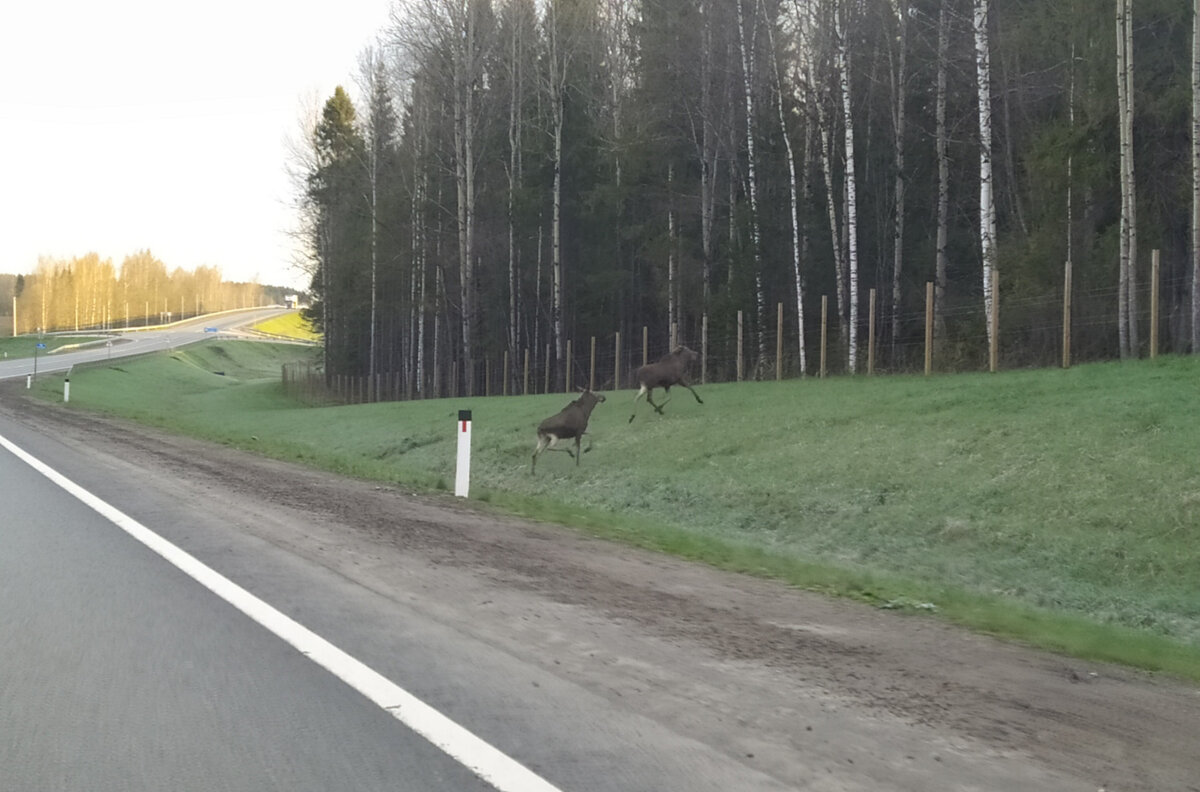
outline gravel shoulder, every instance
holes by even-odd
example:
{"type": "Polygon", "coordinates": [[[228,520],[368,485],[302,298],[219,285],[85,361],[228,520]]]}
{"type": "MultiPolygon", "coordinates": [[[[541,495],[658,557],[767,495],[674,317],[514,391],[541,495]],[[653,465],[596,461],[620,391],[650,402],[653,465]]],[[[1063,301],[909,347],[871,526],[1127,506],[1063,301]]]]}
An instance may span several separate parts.
{"type": "Polygon", "coordinates": [[[1200,790],[1200,688],[1131,670],[1060,657],[963,631],[924,616],[893,613],[596,539],[558,526],[497,516],[476,505],[341,477],[30,400],[19,389],[0,384],[0,413],[31,427],[49,429],[84,453],[144,469],[159,481],[245,513],[274,513],[246,530],[401,602],[417,602],[423,611],[709,746],[732,761],[751,763],[782,788],[829,789],[1200,790]]]}

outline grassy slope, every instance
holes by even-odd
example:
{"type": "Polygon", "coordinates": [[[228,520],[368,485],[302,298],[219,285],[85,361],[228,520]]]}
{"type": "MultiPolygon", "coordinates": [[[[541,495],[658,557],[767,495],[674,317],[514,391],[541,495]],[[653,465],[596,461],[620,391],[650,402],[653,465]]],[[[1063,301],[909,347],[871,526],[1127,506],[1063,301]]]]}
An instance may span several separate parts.
{"type": "Polygon", "coordinates": [[[253,329],[275,336],[300,340],[319,342],[321,337],[304,318],[299,311],[289,313],[277,316],[254,325],[253,329]]]}
{"type": "MultiPolygon", "coordinates": [[[[583,526],[602,534],[817,589],[911,610],[930,604],[951,620],[1070,652],[1200,678],[1200,472],[1193,463],[1200,416],[1192,407],[1200,361],[1180,358],[995,375],[835,379],[703,386],[704,406],[681,390],[660,417],[643,405],[630,425],[631,390],[612,395],[592,416],[595,447],[578,468],[566,454],[543,454],[536,477],[528,472],[534,425],[570,400],[564,395],[462,399],[321,408],[299,408],[283,396],[277,382],[279,361],[296,359],[296,348],[210,341],[166,357],[74,372],[71,407],[101,409],[340,472],[442,490],[452,481],[457,409],[473,409],[472,496],[506,510],[583,526]]],[[[42,387],[55,397],[62,391],[51,380],[42,387]]]]}
{"type": "Polygon", "coordinates": [[[63,347],[71,347],[103,339],[89,336],[64,336],[50,335],[42,337],[23,335],[15,338],[0,339],[0,358],[14,359],[19,358],[33,358],[36,350],[39,357],[43,356],[63,347]],[[46,345],[45,349],[36,349],[36,343],[42,343],[46,345]]]}

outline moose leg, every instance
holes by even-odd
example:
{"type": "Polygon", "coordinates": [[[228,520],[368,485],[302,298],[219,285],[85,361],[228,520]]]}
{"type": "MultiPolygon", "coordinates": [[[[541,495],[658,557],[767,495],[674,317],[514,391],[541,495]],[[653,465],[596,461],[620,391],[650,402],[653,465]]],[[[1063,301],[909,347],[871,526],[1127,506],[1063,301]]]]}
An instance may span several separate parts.
{"type": "Polygon", "coordinates": [[[634,411],[629,420],[630,424],[636,416],[636,405],[638,400],[644,395],[651,404],[653,403],[650,399],[649,392],[646,386],[642,384],[639,391],[635,396],[634,401],[634,411]]]}
{"type": "Polygon", "coordinates": [[[580,450],[580,447],[582,435],[576,435],[575,440],[575,452],[574,456],[577,466],[579,465],[582,454],[580,450]]]}
{"type": "Polygon", "coordinates": [[[557,437],[553,435],[547,435],[539,434],[537,445],[533,453],[531,463],[531,474],[535,473],[536,460],[540,453],[548,447],[552,446],[557,441],[557,437]]]}
{"type": "Polygon", "coordinates": [[[660,405],[652,401],[649,394],[647,394],[647,400],[654,408],[658,414],[663,415],[663,408],[671,399],[670,391],[669,387],[665,389],[666,398],[665,398],[660,405]]]}
{"type": "Polygon", "coordinates": [[[678,384],[680,384],[687,388],[692,394],[695,398],[697,402],[703,404],[703,402],[697,393],[691,385],[682,381],[678,384]]]}

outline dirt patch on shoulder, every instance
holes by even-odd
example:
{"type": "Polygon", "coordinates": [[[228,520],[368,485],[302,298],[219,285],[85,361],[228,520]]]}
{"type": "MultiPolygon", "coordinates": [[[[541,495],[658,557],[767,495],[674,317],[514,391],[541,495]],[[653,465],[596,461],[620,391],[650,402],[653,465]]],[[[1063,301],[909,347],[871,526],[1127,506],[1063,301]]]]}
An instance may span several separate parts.
{"type": "Polygon", "coordinates": [[[413,495],[387,486],[338,477],[31,401],[9,390],[0,409],[28,425],[48,425],[77,443],[308,519],[307,535],[267,537],[384,591],[419,579],[428,610],[448,620],[469,618],[454,610],[453,600],[465,596],[488,607],[488,619],[468,628],[509,649],[554,665],[554,672],[597,690],[722,751],[753,755],[764,770],[786,785],[812,788],[1200,790],[1200,692],[1196,687],[1124,669],[1076,661],[964,632],[927,617],[885,612],[595,539],[561,527],[498,517],[449,498],[413,495]],[[818,784],[809,776],[814,766],[842,767],[839,784],[818,784]],[[347,564],[348,554],[372,563],[347,564]]]}

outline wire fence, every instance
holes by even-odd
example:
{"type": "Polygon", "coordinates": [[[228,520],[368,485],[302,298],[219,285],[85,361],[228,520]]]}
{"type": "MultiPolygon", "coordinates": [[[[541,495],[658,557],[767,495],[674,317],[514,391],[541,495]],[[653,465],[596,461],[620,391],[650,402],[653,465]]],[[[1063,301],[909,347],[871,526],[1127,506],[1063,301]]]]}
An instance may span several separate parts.
{"type": "MultiPolygon", "coordinates": [[[[454,396],[491,396],[573,392],[583,387],[611,390],[634,387],[634,371],[644,363],[656,360],[682,342],[702,355],[689,374],[691,382],[710,383],[853,374],[868,375],[986,371],[992,367],[991,348],[982,299],[946,304],[935,315],[929,304],[899,315],[896,335],[873,312],[875,296],[857,325],[856,354],[851,367],[849,329],[841,326],[833,311],[806,315],[802,352],[793,305],[777,304],[769,327],[750,328],[749,311],[715,319],[705,314],[684,338],[678,327],[653,333],[647,325],[634,331],[567,340],[561,362],[550,343],[464,361],[453,357],[434,366],[430,361],[420,377],[411,365],[408,370],[381,373],[371,377],[327,375],[317,363],[286,364],[281,374],[286,391],[310,404],[348,404],[454,396]],[[466,371],[473,373],[474,388],[468,393],[466,371]]],[[[1119,358],[1118,289],[1065,289],[1057,294],[1009,295],[1000,300],[994,364],[999,369],[1053,367],[1119,358]]],[[[1191,282],[1176,280],[1140,284],[1134,292],[1138,355],[1190,352],[1190,304],[1177,298],[1161,311],[1154,294],[1181,295],[1191,282]]]]}

